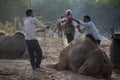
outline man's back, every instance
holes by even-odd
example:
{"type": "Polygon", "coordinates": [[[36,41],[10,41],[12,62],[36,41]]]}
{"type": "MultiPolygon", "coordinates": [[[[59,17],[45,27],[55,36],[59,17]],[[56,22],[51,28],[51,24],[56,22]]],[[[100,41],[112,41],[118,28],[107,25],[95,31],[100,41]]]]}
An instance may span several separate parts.
{"type": "Polygon", "coordinates": [[[27,17],[25,21],[24,20],[24,25],[26,34],[25,39],[30,40],[32,39],[36,39],[36,34],[35,36],[36,30],[36,18],[32,17],[27,17]]]}

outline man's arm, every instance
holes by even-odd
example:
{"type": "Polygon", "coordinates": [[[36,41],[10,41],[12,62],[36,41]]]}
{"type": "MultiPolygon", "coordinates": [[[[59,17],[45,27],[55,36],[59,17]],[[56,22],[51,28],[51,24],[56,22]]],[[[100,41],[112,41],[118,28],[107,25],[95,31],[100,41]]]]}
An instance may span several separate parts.
{"type": "Polygon", "coordinates": [[[36,29],[36,32],[44,32],[46,30],[44,29],[36,29]]]}
{"type": "Polygon", "coordinates": [[[79,23],[77,26],[79,32],[81,32],[80,25],[79,23]]]}
{"type": "Polygon", "coordinates": [[[78,24],[79,24],[81,23],[77,20],[73,18],[74,21],[78,24]]]}
{"type": "Polygon", "coordinates": [[[47,29],[49,29],[49,26],[46,27],[42,29],[38,28],[37,30],[36,28],[36,32],[43,32],[47,29]]]}
{"type": "Polygon", "coordinates": [[[45,30],[51,28],[49,26],[45,25],[43,25],[36,17],[36,28],[39,28],[35,30],[38,32],[44,32],[45,30]]]}
{"type": "Polygon", "coordinates": [[[88,27],[86,26],[89,26],[89,24],[85,22],[81,21],[80,20],[80,25],[88,27]]]}
{"type": "Polygon", "coordinates": [[[82,21],[78,21],[81,23],[78,25],[83,26],[82,31],[80,28],[80,31],[84,32],[88,27],[89,29],[90,24],[82,21]]]}

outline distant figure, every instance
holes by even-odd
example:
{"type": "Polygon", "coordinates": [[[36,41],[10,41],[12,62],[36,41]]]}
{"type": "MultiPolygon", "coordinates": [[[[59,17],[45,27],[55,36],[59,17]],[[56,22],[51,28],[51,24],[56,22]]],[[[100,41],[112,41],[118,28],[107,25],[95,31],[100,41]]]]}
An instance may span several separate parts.
{"type": "Polygon", "coordinates": [[[57,28],[59,37],[62,37],[63,30],[63,26],[61,24],[64,17],[65,16],[60,16],[57,21],[56,24],[57,22],[57,28]]]}
{"type": "MultiPolygon", "coordinates": [[[[101,41],[99,36],[99,32],[92,21],[91,20],[90,16],[86,15],[85,15],[83,19],[83,21],[80,21],[80,25],[84,26],[83,30],[84,30],[87,37],[88,37],[94,42],[99,45],[101,41]]],[[[79,30],[80,30],[80,29],[79,28],[79,30]]]]}
{"type": "Polygon", "coordinates": [[[66,37],[69,44],[74,38],[75,30],[75,26],[73,25],[73,21],[75,21],[78,25],[79,23],[79,21],[73,18],[72,13],[73,12],[69,9],[67,10],[66,11],[66,19],[63,20],[65,21],[63,21],[65,25],[65,30],[64,31],[66,32],[64,32],[66,36],[66,37]]]}
{"type": "Polygon", "coordinates": [[[36,70],[40,68],[40,66],[42,58],[42,51],[38,41],[36,38],[36,32],[44,32],[45,31],[45,27],[48,28],[48,27],[40,23],[40,22],[37,18],[33,17],[33,10],[32,9],[28,9],[26,12],[26,15],[27,17],[24,22],[25,32],[26,33],[25,37],[26,41],[29,54],[30,58],[30,60],[33,70],[36,70]],[[35,29],[38,27],[43,28],[41,29],[35,29]],[[36,55],[34,53],[35,51],[36,55]]]}

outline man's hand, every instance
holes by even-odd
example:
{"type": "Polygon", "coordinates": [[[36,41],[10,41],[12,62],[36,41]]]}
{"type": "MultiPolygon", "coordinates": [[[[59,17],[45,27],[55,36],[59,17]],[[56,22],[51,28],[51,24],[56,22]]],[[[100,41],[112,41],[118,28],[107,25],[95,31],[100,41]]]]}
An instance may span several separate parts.
{"type": "Polygon", "coordinates": [[[44,28],[48,29],[51,27],[48,26],[44,28]]]}
{"type": "Polygon", "coordinates": [[[44,32],[46,30],[44,29],[37,29],[37,32],[44,32]]]}
{"type": "Polygon", "coordinates": [[[38,29],[35,31],[40,32],[44,32],[45,30],[51,28],[48,26],[42,29],[38,29]]]}

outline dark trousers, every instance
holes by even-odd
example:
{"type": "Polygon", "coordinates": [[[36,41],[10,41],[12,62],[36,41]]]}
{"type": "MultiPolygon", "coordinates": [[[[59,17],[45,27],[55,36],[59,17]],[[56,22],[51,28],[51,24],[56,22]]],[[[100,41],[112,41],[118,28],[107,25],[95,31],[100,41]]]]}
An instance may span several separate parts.
{"type": "Polygon", "coordinates": [[[94,35],[88,34],[85,36],[87,37],[93,41],[94,43],[99,45],[101,41],[102,40],[97,40],[92,36],[94,35]]]}
{"type": "Polygon", "coordinates": [[[74,34],[72,33],[66,33],[66,37],[69,44],[74,38],[74,34]]]}
{"type": "Polygon", "coordinates": [[[41,63],[42,57],[42,51],[38,41],[36,40],[26,40],[28,50],[30,58],[31,65],[33,69],[38,68],[39,68],[41,63]],[[35,53],[36,53],[36,54],[35,55],[35,53]]]}

